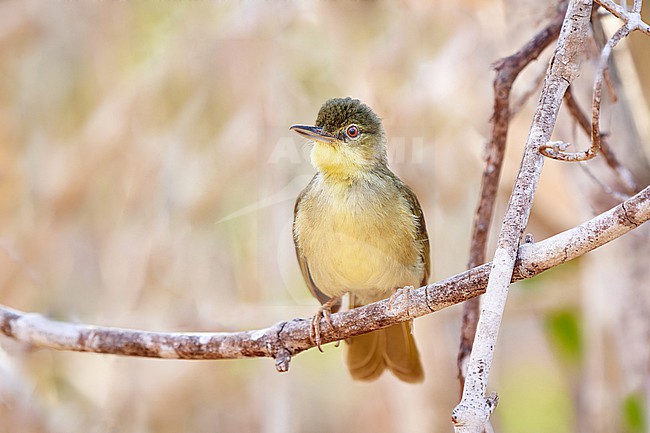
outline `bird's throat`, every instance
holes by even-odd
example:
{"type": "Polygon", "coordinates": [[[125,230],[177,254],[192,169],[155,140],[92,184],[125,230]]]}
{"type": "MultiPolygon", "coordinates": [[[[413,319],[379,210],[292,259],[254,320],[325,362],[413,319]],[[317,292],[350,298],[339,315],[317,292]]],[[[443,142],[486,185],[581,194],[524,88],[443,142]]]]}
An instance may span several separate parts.
{"type": "Polygon", "coordinates": [[[374,165],[372,160],[369,160],[359,149],[355,149],[345,145],[322,143],[317,142],[312,149],[311,154],[311,161],[315,168],[328,180],[345,182],[347,183],[366,176],[372,171],[374,165]]]}

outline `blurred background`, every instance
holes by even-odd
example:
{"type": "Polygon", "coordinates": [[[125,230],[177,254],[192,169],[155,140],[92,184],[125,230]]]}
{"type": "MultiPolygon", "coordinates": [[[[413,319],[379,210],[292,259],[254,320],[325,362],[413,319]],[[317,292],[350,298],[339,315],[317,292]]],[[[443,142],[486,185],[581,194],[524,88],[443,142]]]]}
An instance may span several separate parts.
{"type": "MultiPolygon", "coordinates": [[[[492,62],[515,51],[554,15],[554,2],[422,1],[162,1],[104,2],[5,0],[0,3],[0,304],[66,321],[160,331],[232,331],[265,327],[287,318],[312,316],[318,305],[304,286],[294,254],[291,227],[294,199],[313,174],[308,143],[287,129],[293,123],[311,123],[327,98],[353,96],[367,102],[384,121],[392,169],[416,191],[424,210],[432,244],[432,282],[465,270],[492,108],[492,62]]],[[[289,373],[277,374],[272,360],[172,361],[36,350],[0,337],[0,432],[377,432],[451,432],[450,414],[459,397],[456,366],[461,306],[456,306],[414,322],[427,377],[423,385],[404,385],[388,374],[371,384],[352,383],[342,362],[342,347],[326,346],[324,354],[311,350],[293,359],[289,373]]],[[[492,418],[498,432],[645,431],[648,378],[648,232],[638,231],[590,255],[512,287],[489,387],[499,392],[502,401],[492,418]]],[[[528,230],[538,240],[570,228],[615,204],[616,179],[598,158],[584,165],[547,161],[528,230]]],[[[606,98],[602,124],[642,187],[647,184],[648,124],[648,45],[642,36],[616,50],[617,60],[624,63],[612,81],[629,86],[606,98]]],[[[496,234],[510,192],[550,54],[549,49],[518,79],[513,99],[534,91],[513,120],[492,235],[496,234]]],[[[588,109],[597,46],[592,40],[578,85],[579,104],[588,109]]],[[[584,149],[588,142],[564,110],[555,135],[584,149]]],[[[607,35],[617,21],[605,21],[607,35]]]]}

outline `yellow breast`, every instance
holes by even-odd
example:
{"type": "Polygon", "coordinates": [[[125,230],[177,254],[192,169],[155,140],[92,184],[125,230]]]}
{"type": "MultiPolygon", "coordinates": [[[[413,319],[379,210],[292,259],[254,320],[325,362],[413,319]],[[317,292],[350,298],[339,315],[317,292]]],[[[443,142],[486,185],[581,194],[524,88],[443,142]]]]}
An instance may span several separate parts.
{"type": "Polygon", "coordinates": [[[300,244],[307,261],[314,282],[319,289],[328,296],[338,296],[348,292],[352,293],[365,303],[388,297],[396,288],[408,285],[419,285],[424,272],[419,250],[420,246],[416,241],[417,222],[406,201],[399,196],[399,189],[387,179],[378,178],[352,185],[320,179],[303,199],[301,208],[296,217],[296,239],[300,244]]]}

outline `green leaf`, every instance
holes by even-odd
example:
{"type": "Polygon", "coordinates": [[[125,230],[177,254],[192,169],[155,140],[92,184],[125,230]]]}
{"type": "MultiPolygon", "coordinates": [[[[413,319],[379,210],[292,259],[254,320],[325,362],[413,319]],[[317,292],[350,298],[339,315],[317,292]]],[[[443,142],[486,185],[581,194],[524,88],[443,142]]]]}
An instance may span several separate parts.
{"type": "Polygon", "coordinates": [[[572,364],[579,364],[582,358],[583,348],[583,343],[580,319],[578,312],[572,309],[566,309],[553,312],[548,314],[545,321],[547,332],[552,345],[564,360],[572,364]]]}
{"type": "Polygon", "coordinates": [[[643,397],[638,394],[634,393],[627,396],[622,403],[623,431],[626,433],[641,433],[645,432],[647,423],[645,409],[644,411],[645,403],[643,397]]]}

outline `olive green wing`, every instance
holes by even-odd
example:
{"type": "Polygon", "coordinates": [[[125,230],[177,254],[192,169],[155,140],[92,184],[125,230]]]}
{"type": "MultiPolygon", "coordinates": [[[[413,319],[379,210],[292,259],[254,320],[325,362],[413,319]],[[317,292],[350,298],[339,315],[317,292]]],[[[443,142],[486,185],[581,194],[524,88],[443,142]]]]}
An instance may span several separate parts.
{"type": "Polygon", "coordinates": [[[418,228],[417,226],[416,240],[420,242],[422,247],[421,255],[420,256],[424,265],[424,273],[421,285],[423,286],[427,284],[430,276],[430,245],[424,215],[416,195],[407,185],[401,183],[400,187],[406,195],[411,212],[416,217],[418,228]]]}
{"type": "MultiPolygon", "coordinates": [[[[313,180],[299,195],[294,206],[294,213],[293,236],[296,254],[301,272],[308,288],[312,295],[322,304],[328,302],[331,298],[318,289],[311,275],[307,259],[304,254],[297,237],[296,224],[296,217],[301,210],[301,203],[304,197],[312,185],[313,180]]],[[[340,307],[340,302],[332,307],[332,312],[336,312],[340,307]]]]}

